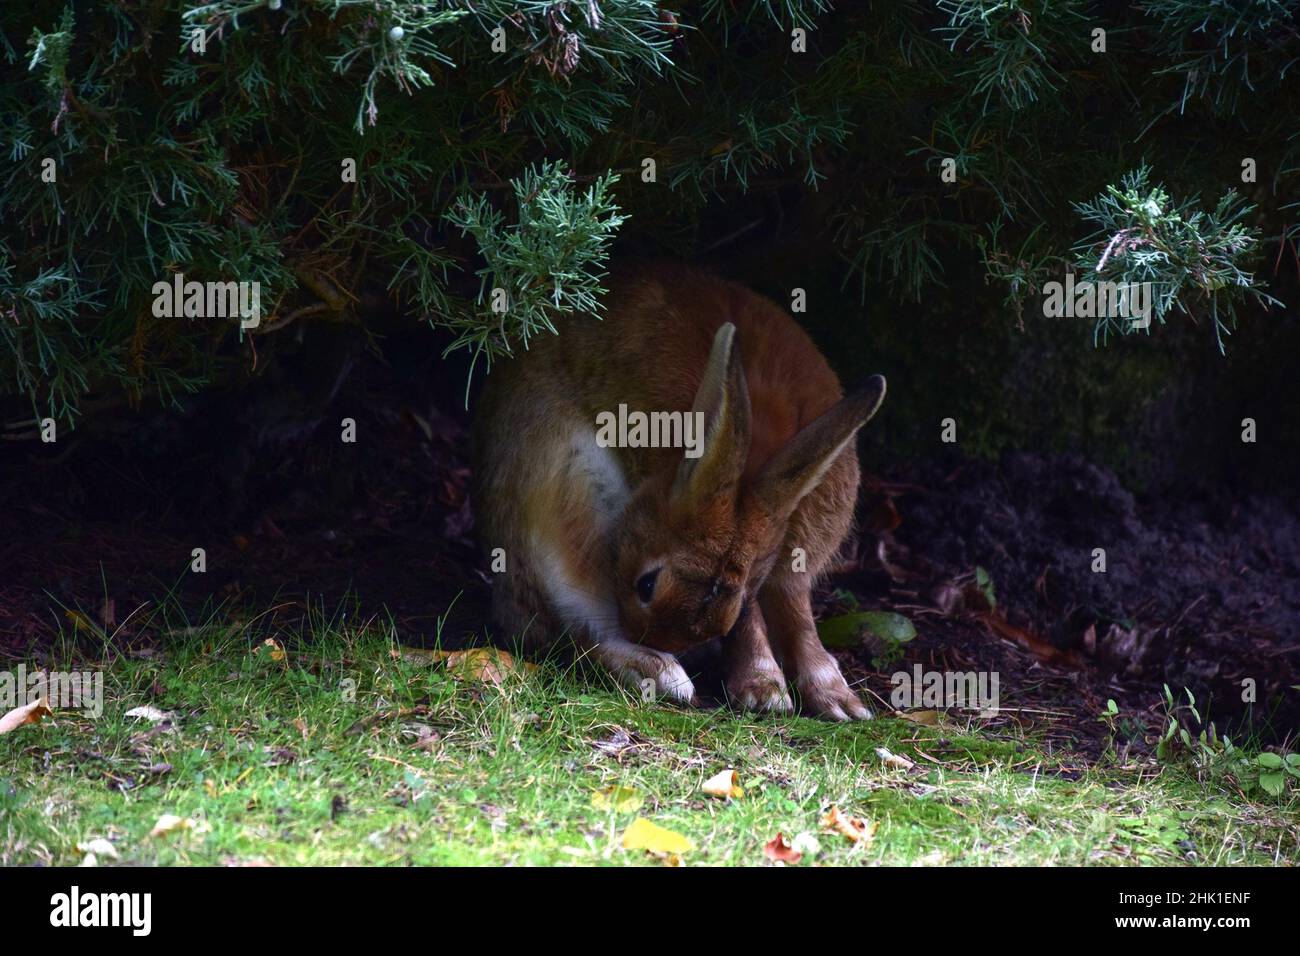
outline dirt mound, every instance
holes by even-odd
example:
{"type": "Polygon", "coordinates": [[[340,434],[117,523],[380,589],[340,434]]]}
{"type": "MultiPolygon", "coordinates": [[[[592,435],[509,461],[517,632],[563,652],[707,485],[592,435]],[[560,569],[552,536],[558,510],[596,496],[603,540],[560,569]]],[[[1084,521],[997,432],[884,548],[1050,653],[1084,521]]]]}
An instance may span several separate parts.
{"type": "Polygon", "coordinates": [[[1300,728],[1300,654],[1300,506],[1275,498],[1141,500],[1122,486],[1113,472],[1076,456],[1016,452],[995,463],[924,464],[913,468],[897,498],[902,521],[891,539],[950,578],[982,566],[990,575],[998,604],[1011,622],[1041,635],[1058,648],[1076,650],[1111,674],[1192,690],[1222,724],[1251,715],[1269,737],[1300,728]],[[1254,681],[1254,708],[1247,700],[1254,681]]]}

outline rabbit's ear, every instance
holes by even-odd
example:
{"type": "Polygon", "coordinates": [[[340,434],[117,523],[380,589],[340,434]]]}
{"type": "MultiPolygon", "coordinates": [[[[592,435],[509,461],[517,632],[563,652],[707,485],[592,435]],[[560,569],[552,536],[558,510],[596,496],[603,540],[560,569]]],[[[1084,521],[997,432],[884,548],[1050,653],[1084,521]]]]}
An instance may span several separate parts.
{"type": "Polygon", "coordinates": [[[696,394],[692,411],[693,421],[703,421],[703,436],[697,457],[685,457],[677,472],[672,494],[674,504],[686,507],[699,506],[711,497],[737,485],[748,455],[750,439],[750,402],[739,350],[734,347],[735,325],[726,322],[716,332],[704,374],[696,394]]]}
{"type": "Polygon", "coordinates": [[[844,448],[850,444],[857,432],[875,413],[883,401],[886,389],[885,379],[877,374],[871,377],[862,387],[844,398],[802,429],[764,466],[755,483],[755,496],[767,513],[783,518],[789,515],[801,499],[817,485],[844,448]]]}

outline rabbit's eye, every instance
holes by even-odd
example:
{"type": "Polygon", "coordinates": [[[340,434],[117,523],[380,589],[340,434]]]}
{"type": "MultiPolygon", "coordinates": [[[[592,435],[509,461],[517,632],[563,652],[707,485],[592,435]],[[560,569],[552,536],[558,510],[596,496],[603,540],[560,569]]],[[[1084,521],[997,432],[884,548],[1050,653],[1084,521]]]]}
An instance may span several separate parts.
{"type": "Polygon", "coordinates": [[[638,597],[643,605],[648,605],[653,598],[657,579],[659,573],[659,569],[655,569],[645,573],[638,578],[635,585],[638,597]]]}

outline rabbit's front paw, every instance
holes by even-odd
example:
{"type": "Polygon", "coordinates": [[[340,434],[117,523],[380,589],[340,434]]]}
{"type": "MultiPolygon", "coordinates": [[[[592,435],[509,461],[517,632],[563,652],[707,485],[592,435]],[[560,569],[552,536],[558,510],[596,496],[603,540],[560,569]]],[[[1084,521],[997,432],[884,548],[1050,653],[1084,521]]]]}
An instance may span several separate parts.
{"type": "Polygon", "coordinates": [[[692,682],[676,658],[669,654],[621,641],[608,641],[601,644],[598,650],[602,662],[624,684],[646,696],[647,690],[656,699],[663,699],[686,704],[693,703],[695,690],[692,682]]]}
{"type": "Polygon", "coordinates": [[[639,660],[634,668],[637,672],[638,684],[645,679],[654,680],[656,698],[665,698],[679,703],[688,704],[694,702],[695,690],[692,682],[676,658],[668,654],[653,652],[653,658],[646,660],[639,660]]]}
{"type": "Polygon", "coordinates": [[[828,654],[826,662],[801,675],[796,681],[796,686],[804,711],[835,721],[872,719],[873,715],[855,692],[850,689],[834,661],[828,654]]]}
{"type": "Polygon", "coordinates": [[[751,662],[745,666],[736,668],[726,679],[726,691],[730,703],[737,708],[778,713],[788,713],[793,711],[793,704],[787,689],[783,674],[775,661],[769,657],[751,662]]]}

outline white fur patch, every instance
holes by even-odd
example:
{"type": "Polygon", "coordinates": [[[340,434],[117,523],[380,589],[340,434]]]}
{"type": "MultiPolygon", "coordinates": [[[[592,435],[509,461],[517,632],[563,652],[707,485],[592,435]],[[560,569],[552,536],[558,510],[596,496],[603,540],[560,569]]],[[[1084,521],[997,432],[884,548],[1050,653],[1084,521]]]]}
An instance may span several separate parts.
{"type": "Polygon", "coordinates": [[[620,515],[630,496],[625,476],[615,454],[612,450],[597,443],[595,430],[579,428],[573,431],[570,440],[569,481],[587,484],[594,507],[604,522],[602,530],[606,530],[620,515]]]}
{"type": "Polygon", "coordinates": [[[672,655],[634,644],[620,637],[606,637],[601,640],[594,652],[598,660],[622,682],[635,690],[641,688],[642,681],[649,680],[653,681],[656,696],[688,704],[695,694],[693,684],[680,664],[672,655]]]}
{"type": "Polygon", "coordinates": [[[597,593],[575,585],[570,578],[568,565],[552,546],[541,541],[534,534],[532,541],[534,553],[533,557],[539,578],[553,610],[569,629],[584,631],[599,641],[607,635],[621,637],[617,605],[613,597],[602,588],[597,593]]]}
{"type": "Polygon", "coordinates": [[[845,684],[840,668],[834,658],[828,654],[820,659],[813,661],[800,661],[800,675],[797,683],[802,688],[816,689],[821,688],[834,688],[845,684]]]}
{"type": "MultiPolygon", "coordinates": [[[[619,634],[617,604],[603,581],[590,590],[578,586],[572,578],[570,562],[585,560],[585,555],[565,555],[561,544],[543,539],[535,532],[530,537],[532,562],[551,606],[564,623],[574,630],[583,630],[598,639],[608,634],[619,634]]],[[[594,431],[578,427],[571,433],[568,455],[563,459],[561,480],[584,489],[593,509],[586,517],[593,532],[589,539],[593,544],[604,538],[618,519],[629,497],[628,487],[620,465],[612,451],[597,444],[594,431]]],[[[575,516],[573,520],[584,520],[583,516],[575,516]]]]}

